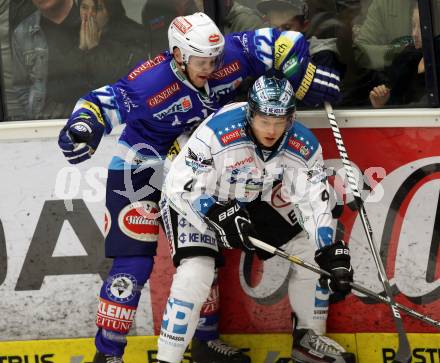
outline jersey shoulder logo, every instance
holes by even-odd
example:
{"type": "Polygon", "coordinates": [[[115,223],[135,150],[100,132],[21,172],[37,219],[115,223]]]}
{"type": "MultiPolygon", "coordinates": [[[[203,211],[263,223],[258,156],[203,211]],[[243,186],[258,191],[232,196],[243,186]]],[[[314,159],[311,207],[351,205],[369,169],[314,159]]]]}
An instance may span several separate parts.
{"type": "Polygon", "coordinates": [[[196,175],[210,171],[212,168],[213,162],[214,162],[212,157],[207,157],[201,153],[197,153],[192,150],[188,147],[188,153],[186,157],[185,158],[185,162],[187,166],[191,167],[191,168],[196,175]]]}
{"type": "Polygon", "coordinates": [[[299,122],[295,120],[294,125],[287,138],[287,142],[286,149],[292,152],[297,155],[299,155],[306,160],[309,160],[316,150],[318,150],[319,144],[318,140],[312,132],[307,128],[299,122]]]}
{"type": "Polygon", "coordinates": [[[242,138],[246,136],[244,129],[241,128],[232,130],[228,132],[229,131],[225,129],[226,134],[221,131],[219,131],[223,134],[219,135],[219,139],[220,139],[223,145],[227,145],[242,138]]]}
{"type": "Polygon", "coordinates": [[[307,141],[304,142],[304,138],[297,135],[293,135],[289,137],[288,142],[288,148],[292,150],[299,154],[306,159],[309,159],[311,152],[310,146],[309,146],[307,141]]]}
{"type": "Polygon", "coordinates": [[[133,81],[134,80],[143,73],[153,68],[163,62],[166,58],[163,54],[159,54],[153,59],[148,60],[143,63],[139,66],[132,70],[127,77],[129,81],[133,81]]]}

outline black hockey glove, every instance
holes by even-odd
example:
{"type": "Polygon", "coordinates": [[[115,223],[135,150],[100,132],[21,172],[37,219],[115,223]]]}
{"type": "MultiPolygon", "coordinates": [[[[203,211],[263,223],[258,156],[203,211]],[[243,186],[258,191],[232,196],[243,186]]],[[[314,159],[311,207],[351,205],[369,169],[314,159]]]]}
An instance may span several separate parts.
{"type": "Polygon", "coordinates": [[[350,259],[349,248],[340,240],[331,245],[318,249],[315,253],[315,260],[321,268],[332,274],[331,277],[322,275],[319,281],[321,286],[324,288],[329,288],[333,292],[338,292],[344,297],[351,291],[351,287],[350,283],[353,282],[353,270],[350,263],[350,259]]]}
{"type": "Polygon", "coordinates": [[[255,248],[248,238],[249,235],[256,235],[249,214],[246,209],[242,208],[235,199],[226,203],[215,203],[208,211],[205,217],[205,221],[212,230],[214,230],[219,241],[225,248],[239,248],[243,250],[254,250],[255,248]]]}

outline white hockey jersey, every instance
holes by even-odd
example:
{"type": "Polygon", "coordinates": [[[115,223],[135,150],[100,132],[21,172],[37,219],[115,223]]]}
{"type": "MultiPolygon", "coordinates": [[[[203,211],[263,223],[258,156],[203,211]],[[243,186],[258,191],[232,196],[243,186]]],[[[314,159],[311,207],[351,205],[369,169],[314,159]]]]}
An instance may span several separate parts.
{"type": "Polygon", "coordinates": [[[215,202],[237,199],[244,206],[256,198],[271,202],[273,184],[282,181],[282,194],[278,197],[285,203],[293,203],[297,219],[317,249],[334,242],[334,228],[329,201],[328,185],[324,167],[321,146],[311,131],[296,120],[291,128],[283,137],[278,147],[273,151],[261,150],[246,131],[246,115],[247,103],[234,103],[224,107],[206,119],[196,130],[171,164],[163,189],[163,199],[197,229],[204,233],[208,227],[204,221],[204,215],[215,202]]]}

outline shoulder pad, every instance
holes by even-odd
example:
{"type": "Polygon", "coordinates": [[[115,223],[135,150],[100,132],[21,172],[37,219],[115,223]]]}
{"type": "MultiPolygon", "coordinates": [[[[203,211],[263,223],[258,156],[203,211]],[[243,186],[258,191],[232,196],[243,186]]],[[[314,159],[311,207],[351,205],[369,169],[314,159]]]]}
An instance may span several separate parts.
{"type": "Polygon", "coordinates": [[[142,74],[153,69],[159,65],[160,64],[167,60],[169,57],[166,53],[162,53],[158,55],[155,58],[147,60],[142,63],[135,66],[130,72],[127,76],[127,80],[129,81],[133,81],[137,78],[142,74]]]}
{"type": "Polygon", "coordinates": [[[289,132],[287,136],[286,145],[286,149],[291,152],[297,155],[306,160],[309,160],[312,156],[319,148],[319,143],[315,135],[309,129],[299,122],[296,119],[292,128],[289,132]]]}
{"type": "Polygon", "coordinates": [[[246,121],[246,103],[235,103],[224,107],[217,112],[206,125],[211,129],[216,136],[220,144],[224,146],[239,142],[240,141],[247,137],[244,129],[246,121]]]}

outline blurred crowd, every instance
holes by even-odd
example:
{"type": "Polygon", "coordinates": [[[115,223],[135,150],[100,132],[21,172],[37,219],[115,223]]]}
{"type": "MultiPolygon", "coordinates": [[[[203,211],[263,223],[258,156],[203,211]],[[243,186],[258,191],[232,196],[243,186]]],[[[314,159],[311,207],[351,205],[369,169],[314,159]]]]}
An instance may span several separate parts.
{"type": "Polygon", "coordinates": [[[226,33],[269,27],[302,32],[310,43],[310,52],[315,63],[335,67],[342,76],[342,96],[338,106],[349,108],[420,107],[428,105],[425,83],[425,67],[423,57],[418,2],[413,0],[225,0],[218,2],[195,0],[16,0],[3,2],[0,6],[0,28],[5,116],[7,120],[53,119],[66,118],[71,112],[77,99],[88,91],[113,82],[125,75],[133,66],[168,49],[167,30],[173,17],[204,11],[214,16],[220,28],[226,33]]]}

